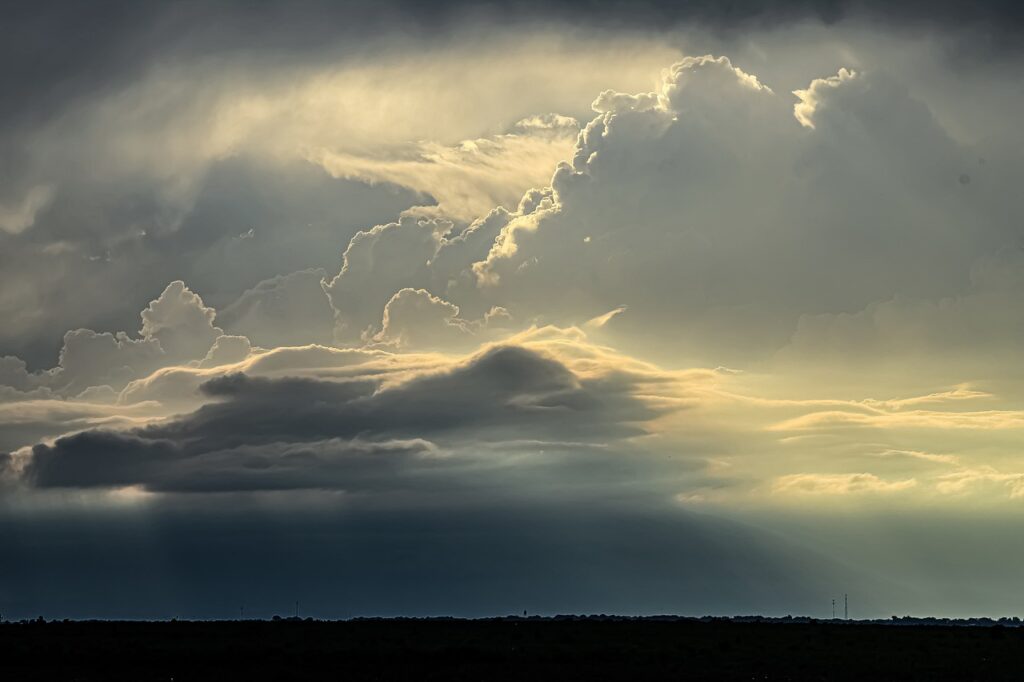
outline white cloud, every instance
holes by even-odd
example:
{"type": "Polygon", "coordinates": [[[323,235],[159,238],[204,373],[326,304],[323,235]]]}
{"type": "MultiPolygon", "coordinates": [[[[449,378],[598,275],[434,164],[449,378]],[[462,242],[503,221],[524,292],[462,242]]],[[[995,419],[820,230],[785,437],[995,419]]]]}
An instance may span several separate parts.
{"type": "Polygon", "coordinates": [[[800,100],[794,107],[794,117],[806,128],[815,128],[814,118],[826,90],[841,87],[843,83],[856,77],[858,72],[842,67],[835,76],[814,79],[807,89],[797,90],[792,93],[800,100]]]}
{"type": "Polygon", "coordinates": [[[222,335],[218,337],[199,366],[204,367],[214,367],[222,365],[234,364],[244,361],[249,355],[252,349],[249,339],[243,336],[222,335]]]}
{"type": "Polygon", "coordinates": [[[469,323],[459,317],[458,307],[422,289],[405,288],[397,292],[385,306],[380,331],[372,337],[373,341],[394,345],[400,348],[406,347],[447,349],[456,348],[472,338],[474,333],[469,323]]]}
{"type": "Polygon", "coordinates": [[[215,310],[204,305],[202,299],[179,280],[169,284],[157,299],[153,300],[141,314],[142,326],[140,333],[143,338],[157,340],[167,357],[167,364],[203,358],[223,331],[214,326],[215,310]]]}
{"type": "Polygon", "coordinates": [[[57,365],[49,370],[29,373],[23,360],[12,357],[0,358],[0,386],[8,386],[17,390],[50,389],[63,396],[87,396],[89,389],[119,391],[132,381],[148,375],[161,367],[204,360],[214,344],[221,337],[221,330],[212,324],[217,312],[203,304],[203,300],[180,281],[171,282],[141,313],[142,325],[139,338],[135,338],[122,331],[114,333],[82,329],[71,330],[65,334],[57,365]]]}
{"type": "Polygon", "coordinates": [[[155,338],[133,339],[123,332],[114,333],[100,333],[86,329],[78,329],[66,333],[57,368],[49,370],[50,382],[56,388],[73,396],[92,386],[109,385],[118,389],[136,376],[144,376],[161,365],[164,354],[159,342],[155,338]]]}

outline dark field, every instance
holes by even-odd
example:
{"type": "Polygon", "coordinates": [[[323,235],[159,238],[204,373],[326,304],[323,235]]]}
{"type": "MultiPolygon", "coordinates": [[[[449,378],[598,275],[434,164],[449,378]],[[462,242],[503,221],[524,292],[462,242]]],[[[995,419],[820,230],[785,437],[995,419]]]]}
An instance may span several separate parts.
{"type": "Polygon", "coordinates": [[[798,624],[637,620],[413,620],[190,622],[65,622],[0,624],[0,680],[184,680],[501,679],[767,679],[964,680],[1021,679],[1024,674],[1024,629],[995,627],[905,626],[873,624],[803,623],[798,624]]]}

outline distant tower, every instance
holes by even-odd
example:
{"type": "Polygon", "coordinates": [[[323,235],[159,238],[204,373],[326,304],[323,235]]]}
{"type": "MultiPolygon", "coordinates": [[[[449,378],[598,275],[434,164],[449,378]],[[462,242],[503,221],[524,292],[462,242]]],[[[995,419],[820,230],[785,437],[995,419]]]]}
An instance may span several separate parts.
{"type": "Polygon", "coordinates": [[[848,595],[844,593],[844,619],[848,621],[848,595]]]}

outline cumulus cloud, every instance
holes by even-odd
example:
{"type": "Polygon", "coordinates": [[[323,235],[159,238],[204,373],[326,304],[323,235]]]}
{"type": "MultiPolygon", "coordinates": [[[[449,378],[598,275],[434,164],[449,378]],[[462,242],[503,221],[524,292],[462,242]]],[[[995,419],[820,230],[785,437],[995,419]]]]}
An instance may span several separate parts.
{"type": "Polygon", "coordinates": [[[148,307],[141,312],[142,326],[140,333],[144,339],[156,339],[170,363],[203,357],[222,333],[213,323],[217,311],[204,305],[200,297],[185,286],[184,282],[179,280],[169,284],[157,299],[153,300],[148,307]]]}
{"type": "Polygon", "coordinates": [[[147,374],[159,366],[164,354],[158,340],[151,338],[133,339],[124,332],[111,333],[107,332],[100,333],[87,329],[71,330],[65,335],[58,366],[50,371],[53,384],[66,393],[75,394],[92,386],[103,385],[122,386],[135,377],[147,374]]]}
{"type": "MultiPolygon", "coordinates": [[[[814,85],[816,128],[802,134],[767,87],[723,58],[686,59],[668,71],[661,93],[640,99],[603,96],[596,105],[602,114],[585,127],[572,160],[554,173],[552,201],[547,208],[511,219],[485,259],[472,266],[484,294],[516,313],[523,310],[561,318],[586,311],[595,315],[626,303],[637,329],[659,329],[658,339],[699,329],[699,337],[686,340],[695,345],[723,335],[734,336],[739,327],[759,327],[761,349],[779,346],[796,323],[794,312],[845,309],[894,294],[934,293],[957,286],[905,263],[924,262],[958,272],[964,280],[981,252],[964,259],[965,236],[957,220],[965,216],[962,197],[948,200],[966,156],[941,128],[927,108],[886,76],[836,79],[824,94],[814,85]],[[842,242],[858,232],[866,242],[852,258],[842,242]],[[852,206],[849,187],[862,194],[872,196],[868,210],[852,206]],[[686,319],[685,328],[671,324],[686,319]]],[[[989,225],[991,239],[999,240],[998,225],[989,225]]]]}
{"type": "Polygon", "coordinates": [[[792,93],[800,100],[794,107],[794,117],[805,127],[815,129],[814,119],[821,101],[827,98],[825,94],[828,89],[835,89],[840,87],[847,81],[856,77],[856,72],[842,67],[835,76],[814,79],[807,89],[797,90],[792,93]]]}
{"type": "MultiPolygon", "coordinates": [[[[627,304],[634,325],[608,325],[621,341],[645,329],[644,348],[680,334],[689,350],[701,354],[711,337],[720,340],[717,359],[740,346],[746,359],[783,347],[795,330],[813,318],[910,296],[945,309],[935,295],[967,296],[980,262],[1009,243],[1002,217],[961,192],[960,169],[969,163],[969,152],[947,132],[926,105],[888,73],[841,70],[837,76],[814,80],[792,109],[759,80],[723,58],[703,57],[684,60],[668,71],[661,91],[637,96],[606,92],[593,105],[600,115],[584,128],[571,163],[557,168],[550,188],[529,191],[516,212],[492,215],[488,221],[499,230],[483,257],[456,257],[458,241],[447,237],[443,225],[405,231],[410,244],[395,248],[417,256],[393,275],[372,264],[373,277],[391,283],[386,289],[423,288],[476,315],[496,304],[518,319],[581,322],[627,304]],[[737,329],[758,327],[757,346],[744,347],[737,329]]],[[[997,287],[978,300],[993,325],[1013,291],[997,287]]],[[[933,345],[946,343],[944,334],[929,334],[933,345]]],[[[957,329],[957,319],[947,318],[939,324],[957,329]]],[[[374,323],[366,314],[360,328],[374,323]]]]}
{"type": "Polygon", "coordinates": [[[215,310],[204,305],[202,299],[178,280],[168,285],[163,292],[142,311],[141,338],[132,338],[124,332],[110,333],[83,329],[67,332],[58,365],[48,373],[53,384],[66,393],[74,394],[92,386],[109,385],[119,389],[133,379],[144,376],[160,367],[203,358],[222,331],[213,325],[215,310]]]}
{"type": "Polygon", "coordinates": [[[227,336],[223,335],[218,337],[201,363],[199,367],[214,367],[222,365],[239,363],[248,357],[252,349],[249,339],[244,336],[227,336]]]}
{"type": "Polygon", "coordinates": [[[394,344],[399,347],[408,346],[420,348],[451,348],[473,337],[473,331],[465,320],[460,319],[458,307],[422,289],[405,288],[396,293],[385,306],[380,331],[373,337],[375,341],[394,344]]]}
{"type": "MultiPolygon", "coordinates": [[[[471,31],[457,40],[439,40],[431,32],[411,42],[407,34],[339,44],[335,37],[314,45],[300,40],[302,59],[263,59],[269,45],[206,63],[196,53],[151,38],[134,45],[106,66],[130,62],[133,67],[71,95],[61,87],[43,88],[52,103],[26,116],[15,129],[0,128],[0,154],[12,174],[0,199],[0,291],[0,314],[9,321],[0,332],[0,344],[38,366],[53,362],[63,331],[71,327],[126,326],[145,300],[139,292],[181,277],[219,309],[259,281],[307,268],[336,268],[337,253],[357,230],[389,220],[414,205],[424,213],[454,213],[468,221],[497,202],[514,203],[524,190],[545,180],[552,164],[572,147],[571,122],[539,112],[580,112],[600,84],[634,88],[676,55],[675,49],[660,42],[610,37],[599,46],[552,31],[525,38],[521,35],[481,36],[471,31]],[[439,192],[444,208],[423,190],[439,192]],[[158,42],[166,52],[151,54],[158,42]],[[32,315],[43,307],[50,315],[32,315]]],[[[17,32],[17,43],[47,35],[48,25],[17,32]]],[[[55,40],[46,40],[45,54],[52,57],[55,40]]]]}
{"type": "MultiPolygon", "coordinates": [[[[406,229],[418,269],[388,273],[380,258],[370,279],[386,283],[363,304],[335,278],[329,286],[345,343],[378,333],[384,306],[401,288],[423,289],[457,306],[467,319],[477,319],[497,305],[521,322],[580,323],[626,304],[635,326],[616,319],[605,329],[611,338],[664,355],[673,337],[696,359],[731,352],[730,358],[705,358],[717,363],[768,356],[788,341],[801,316],[845,314],[900,295],[928,301],[963,294],[974,261],[1011,243],[1013,217],[1021,210],[991,167],[979,172],[980,130],[965,130],[966,115],[933,97],[935,86],[900,62],[889,43],[869,44],[853,31],[850,48],[842,52],[856,68],[818,75],[792,99],[788,82],[773,89],[770,77],[796,77],[745,47],[742,59],[708,55],[682,58],[669,68],[656,91],[606,89],[592,105],[599,115],[585,126],[574,150],[569,148],[569,119],[539,116],[496,95],[461,126],[436,132],[413,114],[434,102],[424,91],[470,63],[445,53],[417,87],[367,96],[373,83],[390,83],[404,71],[390,61],[375,70],[348,65],[318,73],[276,99],[277,83],[243,84],[220,97],[217,83],[199,89],[197,113],[158,123],[185,127],[168,139],[189,138],[210,109],[224,126],[203,126],[195,160],[182,148],[161,154],[180,169],[161,179],[168,201],[182,195],[191,207],[198,192],[174,187],[179,174],[195,178],[238,150],[262,160],[334,158],[338,175],[406,184],[452,205],[461,202],[458,225],[425,228],[437,238],[425,247],[406,229]],[[496,202],[507,206],[497,240],[472,230],[472,243],[457,240],[466,221],[496,202]],[[377,107],[402,119],[382,125],[377,114],[354,111],[355,103],[394,96],[393,106],[377,107]],[[383,138],[353,147],[372,122],[383,138]],[[515,211],[515,197],[548,176],[551,186],[528,191],[515,211]],[[528,145],[547,143],[561,141],[542,155],[528,145]],[[565,154],[569,161],[551,176],[555,159],[565,154]],[[634,328],[658,329],[642,342],[634,328]],[[296,110],[309,118],[294,123],[296,110]],[[255,134],[273,127],[273,137],[255,134]]],[[[600,93],[595,72],[628,86],[646,85],[655,70],[647,53],[635,68],[603,63],[574,88],[600,93]]],[[[202,294],[223,309],[238,293],[217,290],[213,263],[247,262],[222,244],[202,257],[214,293],[202,294]]],[[[481,87],[520,91],[496,57],[473,62],[481,87]]],[[[149,235],[182,229],[191,213],[178,220],[117,220],[149,235]]],[[[133,141],[152,136],[144,124],[151,116],[122,114],[133,141]]],[[[253,234],[253,244],[274,228],[233,225],[231,235],[253,234]]],[[[189,83],[190,73],[176,65],[164,74],[174,84],[189,83]]],[[[548,91],[538,63],[528,63],[532,86],[548,91]]],[[[108,122],[110,109],[98,104],[84,119],[108,122]]],[[[562,109],[550,97],[543,108],[579,115],[579,102],[562,109]]],[[[560,46],[544,51],[575,64],[560,46]]],[[[127,160],[144,147],[124,142],[127,160]]],[[[144,86],[126,99],[152,99],[144,86]]],[[[280,234],[305,233],[301,225],[288,225],[280,234]]],[[[772,34],[765,49],[784,52],[772,34]]],[[[316,339],[289,338],[288,343],[331,340],[320,334],[316,339]]],[[[17,322],[24,331],[40,323],[26,318],[17,322]]],[[[806,37],[818,47],[821,40],[810,28],[806,37]]],[[[668,64],[672,57],[660,48],[653,51],[668,64]]],[[[188,87],[170,88],[172,101],[188,87]]],[[[220,323],[230,333],[255,336],[220,323]]],[[[110,248],[91,254],[105,259],[110,248]]]]}
{"type": "MultiPolygon", "coordinates": [[[[571,162],[557,166],[550,187],[527,192],[516,211],[489,215],[487,227],[499,230],[492,240],[478,239],[488,252],[475,260],[455,257],[466,241],[450,237],[450,226],[413,222],[378,227],[351,241],[342,272],[326,288],[341,319],[354,307],[354,293],[341,300],[344,289],[361,290],[361,282],[388,283],[374,300],[378,312],[395,291],[404,287],[430,290],[474,315],[497,304],[518,319],[581,323],[626,303],[638,321],[636,328],[658,329],[657,339],[682,330],[670,321],[686,318],[692,336],[724,332],[741,324],[772,324],[766,332],[780,344],[795,321],[793,311],[847,304],[851,296],[869,302],[876,291],[893,290],[897,281],[867,283],[858,297],[845,285],[829,300],[827,287],[806,288],[805,281],[825,277],[814,244],[824,254],[835,247],[833,237],[839,226],[823,231],[812,211],[804,211],[801,202],[820,191],[821,186],[788,187],[774,182],[792,174],[803,146],[811,153],[817,141],[801,138],[797,124],[767,86],[722,56],[685,59],[667,71],[661,91],[636,97],[606,92],[594,104],[600,115],[582,130],[571,162]],[[395,256],[368,258],[367,249],[388,243],[395,256]],[[766,252],[791,260],[784,266],[763,262],[766,252]],[[753,308],[753,292],[767,299],[763,315],[753,308]],[[709,282],[713,270],[723,283],[712,292],[709,282]],[[787,252],[796,243],[805,244],[797,254],[787,252]]],[[[361,332],[376,322],[368,313],[355,327],[361,332]]],[[[480,229],[466,231],[467,238],[488,234],[480,229]]]]}
{"type": "Polygon", "coordinates": [[[0,385],[19,391],[51,390],[64,397],[78,396],[91,389],[113,391],[122,389],[131,381],[145,377],[161,367],[205,360],[218,340],[225,339],[223,347],[217,348],[217,357],[225,358],[230,352],[227,346],[234,343],[236,356],[239,341],[229,341],[213,323],[217,312],[203,304],[203,300],[180,281],[170,283],[141,313],[142,324],[138,339],[124,332],[99,332],[89,329],[70,330],[65,335],[57,366],[44,371],[29,372],[25,361],[15,357],[0,358],[0,385]]]}
{"type": "Polygon", "coordinates": [[[323,286],[336,316],[336,335],[340,340],[357,341],[380,322],[382,311],[395,292],[406,287],[411,288],[429,279],[429,264],[443,239],[453,228],[452,222],[435,219],[420,219],[413,216],[406,216],[397,222],[377,226],[354,236],[343,254],[343,264],[340,273],[323,286]]]}
{"type": "Polygon", "coordinates": [[[8,387],[17,391],[27,391],[35,387],[41,378],[31,375],[27,368],[25,361],[17,357],[9,356],[0,357],[0,386],[8,387]]]}
{"type": "Polygon", "coordinates": [[[333,341],[334,313],[322,286],[326,273],[323,269],[309,269],[279,276],[260,282],[217,313],[217,321],[229,332],[249,338],[253,343],[267,348],[315,343],[329,344],[333,341]]]}

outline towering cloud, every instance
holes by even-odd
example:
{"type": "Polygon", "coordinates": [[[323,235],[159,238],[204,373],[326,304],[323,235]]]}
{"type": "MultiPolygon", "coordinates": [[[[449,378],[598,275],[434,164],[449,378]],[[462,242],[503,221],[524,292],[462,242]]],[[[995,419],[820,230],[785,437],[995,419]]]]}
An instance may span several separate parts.
{"type": "Polygon", "coordinates": [[[528,191],[515,212],[498,212],[459,234],[451,224],[409,218],[356,235],[346,252],[343,270],[326,287],[338,316],[341,338],[356,339],[380,334],[380,312],[399,288],[421,289],[458,307],[465,318],[476,318],[498,305],[523,324],[535,319],[570,325],[624,306],[608,329],[619,341],[665,356],[671,347],[703,361],[764,362],[816,316],[854,313],[899,297],[928,302],[951,296],[972,296],[977,275],[1015,246],[1007,216],[1024,213],[1015,195],[995,197],[986,183],[1001,184],[966,142],[953,138],[929,108],[882,65],[859,73],[846,69],[814,81],[791,98],[778,93],[722,56],[684,59],[665,72],[661,90],[637,95],[605,91],[593,103],[598,115],[582,130],[571,161],[557,166],[549,187],[528,191]]]}
{"type": "Polygon", "coordinates": [[[224,354],[227,343],[231,343],[214,324],[216,313],[181,281],[171,282],[141,313],[142,324],[137,338],[123,332],[99,332],[89,329],[79,329],[66,332],[57,367],[41,372],[29,373],[24,362],[15,357],[2,358],[0,380],[4,386],[23,391],[36,387],[51,389],[64,396],[72,397],[92,388],[122,389],[130,380],[143,378],[159,368],[173,365],[194,363],[206,358],[208,353],[224,354]]]}

